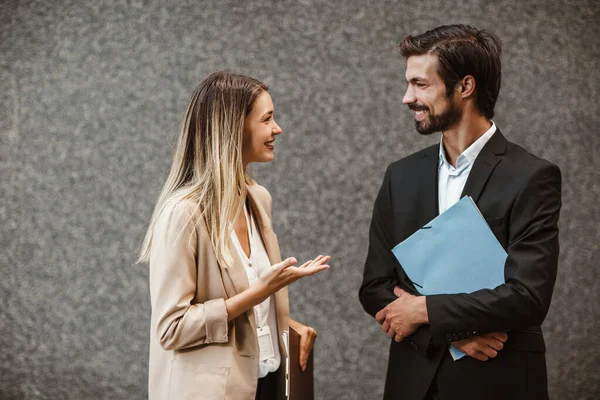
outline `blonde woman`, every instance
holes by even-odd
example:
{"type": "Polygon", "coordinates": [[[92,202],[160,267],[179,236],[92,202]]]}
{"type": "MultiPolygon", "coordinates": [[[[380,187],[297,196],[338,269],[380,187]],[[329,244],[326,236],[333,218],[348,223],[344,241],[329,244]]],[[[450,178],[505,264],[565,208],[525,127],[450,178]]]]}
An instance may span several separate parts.
{"type": "Polygon", "coordinates": [[[140,260],[150,264],[150,291],[152,308],[149,371],[149,399],[280,399],[284,390],[285,348],[281,337],[291,324],[301,335],[300,364],[304,369],[316,335],[315,331],[288,318],[289,311],[287,285],[299,279],[327,269],[328,256],[320,256],[298,267],[294,258],[281,259],[277,239],[272,229],[271,216],[271,197],[267,190],[253,181],[245,172],[249,163],[271,161],[274,156],[274,140],[282,131],[275,121],[273,104],[266,85],[252,78],[220,71],[207,77],[194,92],[185,114],[169,176],[159,197],[141,251],[140,260]]]}

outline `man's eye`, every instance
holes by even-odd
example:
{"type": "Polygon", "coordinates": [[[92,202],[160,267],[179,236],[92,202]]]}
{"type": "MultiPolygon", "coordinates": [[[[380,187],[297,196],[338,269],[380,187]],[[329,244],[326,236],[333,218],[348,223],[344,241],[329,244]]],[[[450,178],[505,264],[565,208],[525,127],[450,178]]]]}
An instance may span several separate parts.
{"type": "Polygon", "coordinates": [[[416,83],[416,86],[420,88],[424,88],[426,85],[423,83],[416,83]]]}

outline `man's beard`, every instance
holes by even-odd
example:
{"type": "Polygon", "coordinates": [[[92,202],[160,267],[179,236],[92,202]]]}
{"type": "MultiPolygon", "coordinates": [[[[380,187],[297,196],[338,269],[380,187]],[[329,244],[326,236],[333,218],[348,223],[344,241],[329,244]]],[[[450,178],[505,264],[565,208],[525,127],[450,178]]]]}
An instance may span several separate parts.
{"type": "Polygon", "coordinates": [[[459,120],[461,116],[461,112],[455,105],[454,101],[450,98],[448,98],[449,107],[447,111],[439,115],[434,115],[429,112],[429,108],[421,105],[409,105],[409,108],[414,111],[423,110],[427,111],[428,115],[421,121],[415,121],[415,126],[418,133],[422,135],[429,135],[436,132],[441,132],[447,130],[459,120]]]}

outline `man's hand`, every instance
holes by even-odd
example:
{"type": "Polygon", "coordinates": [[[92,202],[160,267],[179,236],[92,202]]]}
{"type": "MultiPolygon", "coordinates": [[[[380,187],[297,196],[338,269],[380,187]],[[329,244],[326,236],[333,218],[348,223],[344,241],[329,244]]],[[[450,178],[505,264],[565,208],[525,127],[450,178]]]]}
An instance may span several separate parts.
{"type": "Polygon", "coordinates": [[[394,293],[398,298],[378,312],[375,317],[378,323],[382,325],[382,331],[387,333],[389,337],[399,342],[414,332],[420,325],[428,323],[427,310],[425,300],[425,296],[414,296],[406,292],[398,287],[394,287],[394,293]]]}
{"type": "Polygon", "coordinates": [[[494,333],[490,333],[480,336],[476,336],[463,340],[452,342],[452,346],[471,357],[481,361],[486,361],[490,358],[495,358],[500,350],[502,349],[507,339],[507,334],[504,332],[496,332],[494,333]]]}
{"type": "Polygon", "coordinates": [[[289,319],[289,323],[290,327],[300,334],[300,338],[299,349],[300,352],[299,357],[299,363],[301,367],[302,371],[305,371],[307,366],[309,356],[313,348],[315,340],[317,336],[316,330],[314,328],[306,326],[294,320],[289,319]]]}

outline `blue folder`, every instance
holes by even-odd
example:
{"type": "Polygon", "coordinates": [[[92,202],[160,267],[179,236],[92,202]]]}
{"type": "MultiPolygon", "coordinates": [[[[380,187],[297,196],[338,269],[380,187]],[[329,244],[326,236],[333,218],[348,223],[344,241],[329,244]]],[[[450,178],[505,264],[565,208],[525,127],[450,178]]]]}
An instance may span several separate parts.
{"type": "MultiPolygon", "coordinates": [[[[507,255],[489,227],[471,197],[465,196],[461,200],[431,221],[408,238],[394,247],[392,251],[419,293],[423,295],[469,293],[482,289],[492,289],[504,283],[504,267],[507,255]]],[[[451,346],[450,351],[455,360],[461,357],[465,354],[451,346]]]]}

